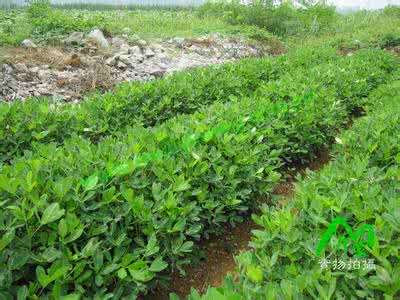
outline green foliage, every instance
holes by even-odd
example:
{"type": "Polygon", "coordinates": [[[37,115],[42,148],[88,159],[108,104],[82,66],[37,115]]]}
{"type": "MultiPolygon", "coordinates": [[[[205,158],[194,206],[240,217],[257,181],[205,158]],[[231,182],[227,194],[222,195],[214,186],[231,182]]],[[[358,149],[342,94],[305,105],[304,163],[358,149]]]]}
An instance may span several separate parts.
{"type": "Polygon", "coordinates": [[[233,24],[243,24],[256,26],[265,29],[270,32],[279,36],[292,36],[310,34],[320,34],[326,32],[331,31],[338,17],[333,7],[318,5],[311,6],[306,9],[297,9],[287,3],[274,7],[270,1],[256,1],[249,5],[245,5],[235,2],[228,2],[207,3],[197,9],[197,13],[201,16],[217,16],[224,17],[227,22],[233,24]]]}
{"type": "Polygon", "coordinates": [[[51,11],[51,7],[50,2],[49,0],[26,0],[29,6],[27,10],[27,11],[31,18],[46,18],[51,11]]]}
{"type": "Polygon", "coordinates": [[[4,11],[0,10],[0,46],[12,45],[14,46],[18,45],[26,38],[30,35],[31,31],[31,25],[26,21],[27,15],[19,10],[4,11]]]}
{"type": "Polygon", "coordinates": [[[146,39],[180,37],[197,37],[217,32],[227,36],[242,36],[247,37],[251,30],[258,33],[252,37],[257,37],[261,34],[261,41],[276,42],[276,38],[272,40],[272,35],[258,28],[256,29],[244,25],[234,26],[226,23],[222,18],[209,16],[200,18],[190,10],[136,10],[130,11],[126,9],[110,10],[64,9],[46,5],[39,1],[26,9],[10,10],[0,10],[0,45],[18,45],[24,38],[33,37],[36,42],[59,44],[64,37],[74,31],[88,32],[95,28],[103,29],[113,35],[123,34],[126,28],[130,29],[129,38],[134,39],[142,38],[146,39]],[[268,39],[264,38],[268,35],[268,39]]]}
{"type": "Polygon", "coordinates": [[[333,31],[327,33],[319,36],[308,35],[306,39],[299,37],[295,37],[288,39],[289,47],[303,45],[329,45],[338,49],[346,54],[363,48],[367,48],[372,46],[377,47],[389,47],[396,44],[400,33],[400,19],[378,11],[358,11],[358,12],[339,16],[334,25],[333,31]]]}
{"type": "Polygon", "coordinates": [[[37,40],[42,41],[58,40],[70,33],[76,31],[87,32],[96,27],[104,30],[107,26],[106,18],[101,14],[88,14],[84,12],[71,14],[58,10],[53,10],[49,5],[48,9],[40,10],[39,16],[32,15],[31,22],[33,29],[32,33],[37,40]]]}
{"type": "Polygon", "coordinates": [[[145,83],[126,83],[103,95],[92,96],[78,105],[72,105],[33,100],[28,100],[24,102],[0,103],[0,159],[4,161],[21,154],[25,150],[31,150],[33,142],[54,142],[61,143],[67,138],[75,134],[90,138],[92,142],[97,142],[100,137],[114,134],[131,125],[141,123],[146,126],[151,126],[169,119],[179,114],[193,113],[200,108],[216,101],[227,102],[233,99],[251,95],[259,86],[268,81],[278,79],[280,74],[296,67],[302,67],[312,66],[320,62],[337,58],[334,49],[314,49],[310,48],[299,51],[294,51],[275,60],[268,58],[245,60],[239,63],[198,69],[187,72],[178,73],[162,79],[145,83]]]}
{"type": "MultiPolygon", "coordinates": [[[[389,79],[394,67],[394,58],[383,51],[371,50],[298,70],[294,78],[290,72],[282,74],[281,82],[267,82],[259,91],[260,97],[233,99],[228,103],[218,102],[192,115],[182,115],[151,128],[136,126],[100,141],[95,145],[85,138],[74,135],[64,140],[64,146],[58,147],[54,144],[34,144],[32,150],[8,165],[1,165],[0,186],[0,229],[2,233],[0,263],[0,291],[3,299],[11,299],[20,294],[38,298],[85,297],[95,299],[134,297],[144,292],[156,282],[162,272],[176,268],[180,269],[189,262],[195,240],[216,230],[221,224],[240,222],[245,211],[256,205],[254,198],[269,196],[280,177],[279,172],[297,161],[308,161],[313,159],[316,150],[333,140],[338,130],[348,122],[352,110],[366,103],[364,98],[378,85],[389,79]],[[274,101],[262,94],[275,95],[274,101]],[[293,85],[298,87],[297,93],[293,93],[293,85]],[[164,150],[177,149],[173,154],[164,150]]],[[[253,281],[261,282],[266,279],[259,267],[253,266],[246,269],[253,281]]],[[[248,63],[240,66],[247,70],[263,66],[248,63]]],[[[225,292],[233,297],[237,297],[236,292],[225,292]]]]}
{"type": "Polygon", "coordinates": [[[389,5],[385,7],[383,11],[384,13],[385,14],[392,17],[400,18],[400,6],[398,5],[389,5]]]}
{"type": "MultiPolygon", "coordinates": [[[[253,231],[252,245],[255,249],[241,254],[237,258],[240,268],[240,284],[228,283],[217,291],[223,295],[224,291],[234,292],[243,299],[397,299],[400,295],[400,287],[398,277],[400,273],[400,266],[398,258],[400,229],[399,222],[400,213],[398,201],[400,162],[400,147],[398,142],[400,134],[400,110],[399,99],[400,82],[396,81],[390,84],[381,86],[369,99],[368,116],[356,121],[351,129],[338,137],[334,160],[320,172],[308,172],[306,178],[301,180],[296,186],[296,197],[283,209],[264,207],[261,216],[254,216],[254,220],[262,228],[253,231]],[[375,261],[376,269],[366,270],[361,269],[338,271],[320,269],[320,257],[316,256],[315,249],[328,225],[337,216],[342,216],[354,229],[366,223],[374,226],[377,240],[373,247],[368,249],[368,256],[375,261]],[[262,275],[255,277],[250,270],[255,267],[261,269],[262,275]]],[[[334,248],[328,248],[322,258],[350,260],[351,254],[336,252],[334,248]]],[[[216,293],[215,289],[210,289],[207,294],[216,293]]]]}

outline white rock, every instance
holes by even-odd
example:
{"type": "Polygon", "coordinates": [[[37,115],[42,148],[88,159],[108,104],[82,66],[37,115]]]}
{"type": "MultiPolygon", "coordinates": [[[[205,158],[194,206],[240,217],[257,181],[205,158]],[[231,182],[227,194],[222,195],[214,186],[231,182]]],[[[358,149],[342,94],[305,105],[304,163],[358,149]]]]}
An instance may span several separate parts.
{"type": "Polygon", "coordinates": [[[114,65],[116,61],[115,56],[113,57],[109,57],[111,58],[106,59],[105,64],[110,66],[114,65]]]}
{"type": "Polygon", "coordinates": [[[147,42],[144,40],[137,40],[136,42],[139,46],[143,47],[147,45],[147,42]]]}
{"type": "Polygon", "coordinates": [[[154,57],[155,55],[155,53],[152,49],[148,48],[147,48],[144,53],[144,54],[147,58],[154,57]]]}
{"type": "Polygon", "coordinates": [[[120,47],[123,45],[127,45],[126,44],[125,40],[119,37],[113,37],[111,40],[111,44],[114,46],[119,48],[120,47]]]}
{"type": "Polygon", "coordinates": [[[18,63],[14,65],[14,68],[16,72],[21,73],[26,73],[28,72],[28,68],[27,68],[26,64],[20,63],[18,63]]]}
{"type": "Polygon", "coordinates": [[[132,46],[134,47],[130,47],[128,51],[128,54],[135,55],[141,55],[142,53],[140,47],[136,46],[132,46]]]}
{"type": "Polygon", "coordinates": [[[120,61],[119,61],[116,66],[118,67],[116,68],[123,69],[127,67],[126,64],[120,61]]]}
{"type": "Polygon", "coordinates": [[[184,43],[185,43],[185,39],[183,38],[176,37],[178,38],[174,38],[170,40],[169,39],[169,43],[173,44],[179,47],[183,47],[184,43]]]}
{"type": "Polygon", "coordinates": [[[26,39],[22,41],[21,46],[24,48],[28,49],[37,48],[37,46],[33,41],[29,39],[26,39]]]}
{"type": "Polygon", "coordinates": [[[125,64],[127,65],[131,64],[132,60],[132,57],[129,55],[120,55],[119,57],[119,61],[120,61],[125,64]]]}
{"type": "Polygon", "coordinates": [[[43,81],[49,79],[51,76],[51,72],[48,70],[39,70],[38,75],[39,79],[43,81]]]}
{"type": "Polygon", "coordinates": [[[98,43],[100,47],[106,48],[110,46],[108,41],[107,40],[104,36],[104,35],[102,31],[98,29],[95,29],[88,34],[88,38],[89,38],[93,40],[98,43]]]}
{"type": "Polygon", "coordinates": [[[64,44],[67,45],[71,46],[74,45],[79,45],[84,44],[84,34],[81,32],[73,32],[65,39],[64,40],[64,44]]]}

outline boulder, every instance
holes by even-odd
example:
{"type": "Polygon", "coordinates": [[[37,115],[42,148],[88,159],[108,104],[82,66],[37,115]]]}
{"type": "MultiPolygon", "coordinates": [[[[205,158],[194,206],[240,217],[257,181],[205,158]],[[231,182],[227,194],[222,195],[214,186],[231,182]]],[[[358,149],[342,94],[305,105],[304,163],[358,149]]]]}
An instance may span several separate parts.
{"type": "Polygon", "coordinates": [[[113,37],[111,40],[111,44],[115,47],[119,48],[124,45],[126,45],[126,43],[124,39],[119,37],[113,37]]]}
{"type": "Polygon", "coordinates": [[[151,69],[148,71],[150,75],[151,75],[157,78],[162,77],[166,72],[166,70],[165,69],[157,68],[153,68],[155,69],[151,69]]]}
{"type": "Polygon", "coordinates": [[[144,40],[139,39],[139,41],[138,39],[135,43],[140,46],[143,47],[145,47],[147,44],[148,43],[144,40]]]}
{"type": "Polygon", "coordinates": [[[115,66],[120,69],[124,69],[128,66],[126,64],[121,61],[118,61],[117,65],[115,66]]]}
{"type": "Polygon", "coordinates": [[[154,57],[155,55],[155,53],[152,49],[148,48],[147,48],[144,53],[144,54],[146,57],[147,58],[154,57]]]}
{"type": "Polygon", "coordinates": [[[16,72],[21,73],[27,73],[29,71],[27,65],[23,63],[18,63],[14,65],[14,68],[16,72]]]}
{"type": "Polygon", "coordinates": [[[21,46],[24,48],[28,49],[32,49],[37,48],[37,46],[33,41],[29,39],[26,39],[22,41],[21,46]]]}
{"type": "Polygon", "coordinates": [[[169,43],[174,45],[180,48],[182,48],[183,47],[185,43],[185,39],[183,38],[175,37],[177,38],[174,38],[170,40],[169,39],[169,43]]]}
{"type": "Polygon", "coordinates": [[[138,56],[142,55],[141,49],[137,46],[132,46],[134,47],[130,47],[128,51],[128,55],[129,54],[133,55],[138,56]]]}
{"type": "Polygon", "coordinates": [[[68,46],[74,46],[83,45],[85,42],[84,38],[84,34],[81,32],[73,32],[65,39],[64,40],[64,44],[68,46]]]}
{"type": "Polygon", "coordinates": [[[98,29],[95,29],[88,34],[88,38],[89,38],[94,41],[100,46],[104,48],[108,48],[110,46],[109,43],[105,37],[102,31],[98,29]]]}
{"type": "Polygon", "coordinates": [[[132,57],[129,55],[120,55],[119,57],[119,61],[125,64],[126,65],[130,65],[131,63],[132,57]]]}

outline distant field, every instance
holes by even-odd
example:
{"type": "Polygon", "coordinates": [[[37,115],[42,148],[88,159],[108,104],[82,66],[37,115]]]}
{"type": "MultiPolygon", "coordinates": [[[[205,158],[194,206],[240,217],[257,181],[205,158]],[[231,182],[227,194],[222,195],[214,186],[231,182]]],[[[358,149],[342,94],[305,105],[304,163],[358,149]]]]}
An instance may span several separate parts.
{"type": "Polygon", "coordinates": [[[210,16],[198,17],[195,13],[185,10],[180,11],[162,10],[140,10],[130,11],[126,9],[122,10],[103,11],[83,10],[71,10],[57,9],[53,10],[47,14],[46,18],[30,18],[25,9],[18,9],[14,10],[0,10],[0,45],[19,45],[24,38],[33,38],[39,41],[50,41],[59,40],[64,36],[74,31],[88,32],[94,28],[99,28],[114,35],[124,33],[128,27],[129,35],[133,38],[146,38],[144,39],[179,37],[194,37],[208,34],[216,32],[223,33],[231,33],[235,34],[241,31],[245,33],[249,26],[237,26],[226,23],[222,18],[210,16]]]}
{"type": "MultiPolygon", "coordinates": [[[[90,7],[103,8],[121,7],[122,6],[131,8],[144,7],[154,7],[177,8],[192,7],[200,5],[204,3],[204,0],[116,0],[118,1],[110,0],[66,0],[68,1],[60,0],[52,0],[51,3],[56,6],[62,6],[74,8],[86,8],[90,7]]],[[[8,8],[13,7],[22,6],[26,5],[26,0],[4,0],[0,2],[0,8],[8,8]]]]}

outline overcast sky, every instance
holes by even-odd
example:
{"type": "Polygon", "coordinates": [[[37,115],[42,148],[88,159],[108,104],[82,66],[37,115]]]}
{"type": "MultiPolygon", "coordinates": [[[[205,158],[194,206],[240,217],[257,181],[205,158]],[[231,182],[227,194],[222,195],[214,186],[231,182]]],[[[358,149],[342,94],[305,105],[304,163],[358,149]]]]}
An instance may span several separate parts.
{"type": "Polygon", "coordinates": [[[385,6],[389,4],[393,4],[400,5],[400,0],[329,0],[329,2],[339,7],[355,7],[375,9],[383,8],[385,6]]]}

